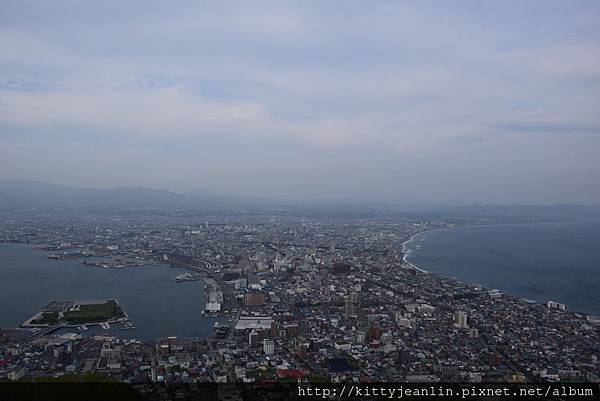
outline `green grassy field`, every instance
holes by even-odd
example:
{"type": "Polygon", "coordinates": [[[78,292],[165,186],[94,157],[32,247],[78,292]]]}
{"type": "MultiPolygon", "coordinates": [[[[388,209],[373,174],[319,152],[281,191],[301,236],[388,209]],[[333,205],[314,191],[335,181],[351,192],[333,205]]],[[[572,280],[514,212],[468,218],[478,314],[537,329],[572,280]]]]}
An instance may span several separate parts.
{"type": "Polygon", "coordinates": [[[33,324],[45,324],[54,325],[59,323],[58,317],[58,313],[54,312],[44,312],[39,318],[32,321],[33,324]]]}
{"type": "Polygon", "coordinates": [[[81,305],[79,310],[75,311],[65,312],[63,320],[70,324],[79,324],[103,322],[108,320],[117,319],[124,316],[122,311],[118,304],[113,300],[110,300],[103,304],[81,305]]]}

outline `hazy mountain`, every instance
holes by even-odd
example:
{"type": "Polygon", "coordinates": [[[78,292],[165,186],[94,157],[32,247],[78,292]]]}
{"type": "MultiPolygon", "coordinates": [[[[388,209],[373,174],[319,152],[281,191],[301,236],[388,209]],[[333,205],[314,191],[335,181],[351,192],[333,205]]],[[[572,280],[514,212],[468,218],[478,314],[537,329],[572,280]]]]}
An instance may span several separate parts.
{"type": "Polygon", "coordinates": [[[350,214],[356,216],[408,212],[434,216],[508,216],[521,217],[525,216],[542,217],[573,217],[600,216],[600,208],[592,206],[570,205],[481,205],[459,206],[440,203],[408,201],[382,201],[357,199],[295,200],[277,200],[246,196],[221,194],[204,189],[200,189],[184,193],[179,193],[162,189],[153,189],[138,187],[124,187],[109,189],[86,188],[21,180],[0,181],[0,211],[9,212],[18,211],[41,212],[71,211],[92,212],[149,212],[153,211],[170,212],[189,210],[211,213],[223,212],[262,213],[282,212],[315,215],[329,215],[350,214]]]}
{"type": "Polygon", "coordinates": [[[159,189],[124,187],[108,189],[84,188],[20,180],[0,181],[0,210],[40,210],[65,209],[89,211],[96,210],[139,210],[201,208],[213,209],[218,208],[232,208],[245,206],[233,198],[208,191],[196,191],[188,193],[180,193],[159,189]]]}

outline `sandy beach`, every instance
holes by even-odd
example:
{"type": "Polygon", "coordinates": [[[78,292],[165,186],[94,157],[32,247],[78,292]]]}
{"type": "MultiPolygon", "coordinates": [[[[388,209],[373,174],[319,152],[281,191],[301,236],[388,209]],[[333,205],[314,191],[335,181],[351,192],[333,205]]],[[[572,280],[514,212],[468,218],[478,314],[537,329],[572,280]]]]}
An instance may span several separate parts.
{"type": "Polygon", "coordinates": [[[414,240],[416,236],[420,235],[427,231],[428,230],[424,230],[413,235],[406,241],[405,240],[402,244],[403,259],[402,259],[404,264],[409,266],[409,267],[422,273],[429,273],[429,272],[415,265],[407,260],[408,253],[407,252],[407,245],[414,240]]]}

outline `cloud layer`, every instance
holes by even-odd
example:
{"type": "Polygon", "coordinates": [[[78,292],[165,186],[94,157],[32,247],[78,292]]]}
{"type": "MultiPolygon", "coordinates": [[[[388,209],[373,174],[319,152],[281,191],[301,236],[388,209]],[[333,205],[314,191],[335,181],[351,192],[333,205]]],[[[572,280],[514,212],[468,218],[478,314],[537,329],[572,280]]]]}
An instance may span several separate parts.
{"type": "Polygon", "coordinates": [[[91,186],[141,185],[181,190],[203,187],[225,192],[280,197],[343,197],[511,202],[600,202],[600,110],[600,7],[594,2],[427,2],[168,2],[28,2],[22,0],[0,4],[0,164],[0,178],[25,178],[91,186]]]}

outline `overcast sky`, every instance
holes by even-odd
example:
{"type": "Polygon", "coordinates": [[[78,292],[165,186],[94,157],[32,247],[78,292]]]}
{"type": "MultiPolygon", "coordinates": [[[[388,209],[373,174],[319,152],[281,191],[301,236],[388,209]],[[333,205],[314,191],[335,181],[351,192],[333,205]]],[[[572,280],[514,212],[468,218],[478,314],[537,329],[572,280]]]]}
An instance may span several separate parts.
{"type": "Polygon", "coordinates": [[[457,200],[481,202],[575,202],[600,203],[600,1],[325,1],[270,2],[250,1],[49,1],[1,0],[0,5],[0,179],[18,178],[94,187],[143,186],[184,191],[202,187],[220,192],[283,198],[352,198],[457,200]]]}

